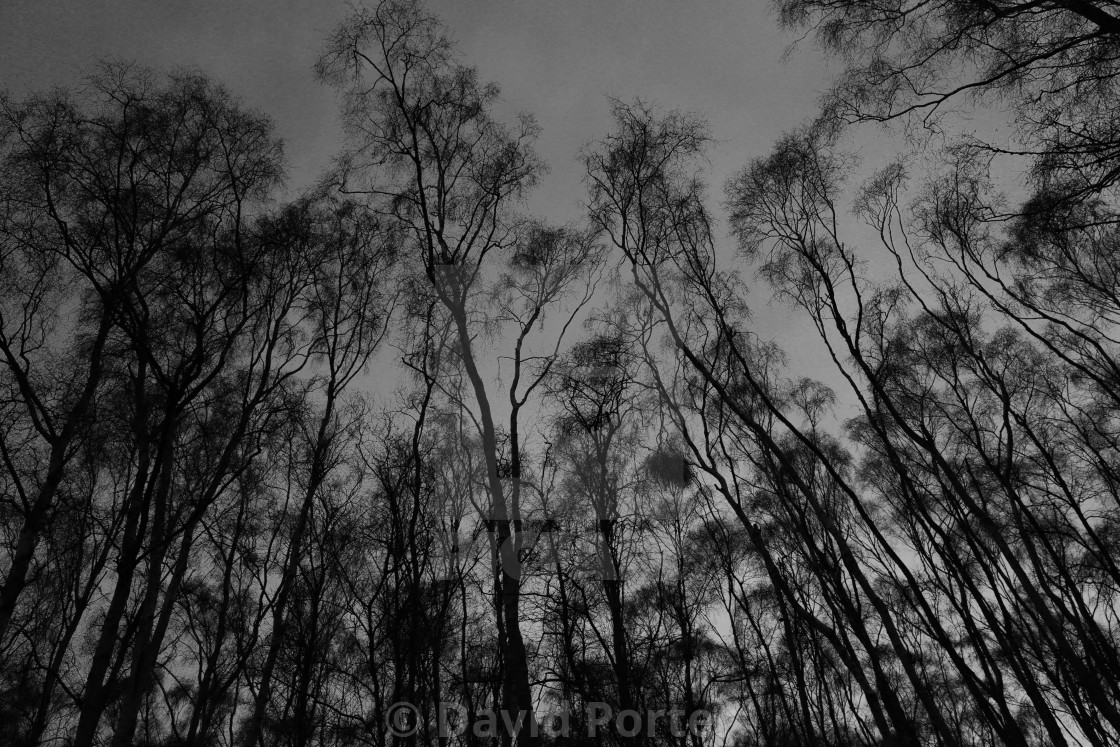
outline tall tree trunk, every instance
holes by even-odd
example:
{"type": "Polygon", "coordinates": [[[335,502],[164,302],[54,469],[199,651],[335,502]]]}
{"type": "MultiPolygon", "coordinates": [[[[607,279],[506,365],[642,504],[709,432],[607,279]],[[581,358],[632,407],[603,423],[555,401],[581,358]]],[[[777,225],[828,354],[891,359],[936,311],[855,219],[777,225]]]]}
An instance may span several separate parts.
{"type": "Polygon", "coordinates": [[[162,436],[157,463],[149,479],[143,479],[148,458],[142,454],[136,482],[129,498],[129,510],[122,542],[121,558],[117,567],[118,578],[113,595],[106,613],[87,677],[80,716],[75,736],[74,747],[89,747],[93,744],[101,717],[108,703],[110,683],[106,678],[117,642],[119,626],[127,608],[133,578],[139,562],[147,510],[151,500],[152,481],[156,481],[153,492],[161,494],[154,500],[165,502],[170,491],[172,474],[171,427],[166,427],[162,436]]]}
{"type": "Polygon", "coordinates": [[[520,568],[504,492],[499,476],[497,434],[484,381],[476,365],[465,310],[452,304],[447,304],[455,319],[464,366],[475,393],[482,427],[483,448],[491,497],[491,516],[487,518],[496,524],[501,580],[501,612],[505,628],[503,644],[503,706],[511,722],[520,718],[523,725],[518,744],[533,747],[539,742],[533,725],[534,713],[525,646],[520,627],[520,580],[506,571],[520,568]]]}
{"type": "Polygon", "coordinates": [[[292,531],[282,576],[273,604],[272,633],[252,713],[244,731],[244,744],[248,747],[263,746],[263,725],[266,711],[271,695],[272,680],[279,655],[285,641],[286,619],[286,609],[296,577],[304,538],[315,498],[326,476],[328,452],[331,444],[329,430],[333,422],[335,398],[337,393],[332,384],[328,389],[327,399],[313,446],[307,488],[304,494],[297,519],[292,531]]]}
{"type": "MultiPolygon", "coordinates": [[[[103,352],[113,320],[115,305],[107,304],[103,311],[89,358],[89,372],[84,386],[58,434],[52,438],[45,477],[31,508],[26,514],[16,542],[11,564],[0,592],[0,641],[4,640],[19,598],[27,583],[27,575],[41,534],[64,476],[68,454],[81,422],[85,418],[101,380],[103,352]]],[[[24,377],[16,375],[22,393],[31,399],[35,397],[24,377]]]]}

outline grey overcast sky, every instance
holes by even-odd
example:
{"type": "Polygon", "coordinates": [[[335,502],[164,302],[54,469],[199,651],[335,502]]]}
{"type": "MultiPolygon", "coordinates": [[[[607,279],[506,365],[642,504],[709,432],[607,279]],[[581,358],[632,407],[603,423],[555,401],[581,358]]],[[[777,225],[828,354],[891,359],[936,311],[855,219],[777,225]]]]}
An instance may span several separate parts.
{"type": "MultiPolygon", "coordinates": [[[[576,155],[582,145],[610,130],[608,95],[641,99],[704,114],[720,144],[712,150],[712,198],[722,199],[722,182],[750,158],[766,154],[777,137],[813,114],[818,95],[827,86],[828,70],[811,42],[802,42],[786,62],[782,56],[795,37],[781,33],[765,0],[429,0],[429,7],[443,17],[466,62],[478,66],[482,77],[500,84],[503,94],[502,114],[533,111],[543,129],[538,148],[552,170],[529,201],[531,213],[558,223],[580,219],[583,189],[576,155]]],[[[313,181],[341,146],[335,94],[317,82],[312,71],[325,35],[345,17],[346,0],[0,0],[0,87],[16,95],[79,81],[91,62],[106,56],[126,57],[156,68],[195,66],[221,81],[253,107],[272,116],[285,142],[293,193],[313,181]]],[[[822,371],[823,363],[809,320],[791,314],[790,308],[752,301],[756,332],[779,339],[796,368],[822,371]]]]}
{"type": "MultiPolygon", "coordinates": [[[[787,63],[781,57],[793,37],[782,33],[764,0],[433,0],[428,5],[445,19],[467,62],[479,66],[482,77],[501,84],[506,111],[532,111],[544,129],[538,147],[553,169],[530,204],[533,212],[562,220],[575,216],[582,189],[575,155],[581,145],[609,129],[607,95],[649,100],[706,114],[721,144],[713,153],[717,189],[723,177],[751,156],[762,155],[776,136],[811,114],[817,94],[826,86],[826,71],[811,43],[803,43],[787,63]]],[[[79,79],[90,62],[109,55],[131,58],[153,67],[196,66],[223,82],[252,105],[273,117],[285,142],[291,170],[291,186],[298,189],[314,178],[340,146],[334,94],[316,82],[311,69],[325,34],[343,18],[347,4],[338,0],[185,0],[174,2],[125,0],[5,0],[0,6],[0,86],[17,95],[79,79]]]]}

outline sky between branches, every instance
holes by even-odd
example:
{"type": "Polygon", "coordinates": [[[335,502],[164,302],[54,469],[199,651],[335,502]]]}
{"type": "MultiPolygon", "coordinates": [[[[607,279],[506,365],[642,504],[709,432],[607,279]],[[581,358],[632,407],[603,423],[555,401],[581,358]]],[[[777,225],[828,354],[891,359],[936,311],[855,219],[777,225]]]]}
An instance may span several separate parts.
{"type": "MultiPolygon", "coordinates": [[[[560,221],[578,217],[582,190],[576,154],[582,143],[605,134],[610,126],[607,94],[627,99],[637,97],[706,114],[721,144],[713,154],[717,190],[724,177],[752,156],[764,154],[775,137],[812,114],[817,95],[828,84],[825,66],[811,43],[802,43],[786,63],[781,55],[795,37],[780,33],[766,2],[752,0],[430,0],[429,7],[446,20],[467,62],[479,66],[482,79],[498,81],[503,91],[503,112],[532,111],[544,129],[538,148],[552,169],[530,204],[530,210],[560,221]]],[[[192,0],[171,3],[131,0],[6,0],[0,6],[0,86],[17,95],[79,80],[88,64],[108,54],[125,57],[153,67],[197,66],[274,118],[286,145],[294,190],[311,182],[340,146],[335,95],[317,82],[311,69],[326,33],[343,18],[347,4],[339,0],[192,0]]]]}
{"type": "MultiPolygon", "coordinates": [[[[429,7],[445,20],[466,62],[479,67],[481,79],[498,82],[504,95],[497,116],[511,121],[517,111],[534,112],[543,131],[537,146],[551,169],[526,206],[531,213],[557,223],[581,220],[584,189],[577,155],[582,145],[607,133],[611,126],[608,96],[644,100],[700,113],[709,120],[716,143],[711,152],[711,198],[720,202],[724,180],[753,157],[765,156],[778,136],[814,115],[818,95],[827,87],[831,71],[809,39],[784,56],[796,36],[781,32],[767,2],[754,0],[429,0],[429,7]]],[[[0,87],[15,95],[78,82],[90,64],[105,56],[124,57],[155,68],[196,67],[227,85],[232,92],[273,118],[285,143],[289,168],[288,197],[312,183],[342,146],[336,94],[316,81],[312,68],[327,33],[343,19],[348,5],[342,0],[189,0],[173,3],[126,0],[5,0],[0,5],[0,87]]],[[[752,296],[756,333],[781,343],[795,366],[790,375],[809,375],[833,382],[809,321],[752,296]]]]}

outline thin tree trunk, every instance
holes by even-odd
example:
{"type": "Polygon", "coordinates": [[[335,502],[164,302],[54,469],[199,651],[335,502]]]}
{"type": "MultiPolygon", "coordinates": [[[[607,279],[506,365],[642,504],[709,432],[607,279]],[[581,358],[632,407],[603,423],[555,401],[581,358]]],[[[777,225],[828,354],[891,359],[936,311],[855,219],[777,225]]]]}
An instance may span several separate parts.
{"type": "Polygon", "coordinates": [[[114,306],[110,304],[103,311],[90,356],[89,373],[81,393],[68,414],[61,430],[51,441],[46,473],[42,485],[20,530],[10,566],[0,591],[0,641],[4,640],[19,598],[27,583],[27,575],[43,529],[64,476],[68,454],[81,422],[86,416],[100,382],[103,367],[102,356],[112,323],[114,306]]]}

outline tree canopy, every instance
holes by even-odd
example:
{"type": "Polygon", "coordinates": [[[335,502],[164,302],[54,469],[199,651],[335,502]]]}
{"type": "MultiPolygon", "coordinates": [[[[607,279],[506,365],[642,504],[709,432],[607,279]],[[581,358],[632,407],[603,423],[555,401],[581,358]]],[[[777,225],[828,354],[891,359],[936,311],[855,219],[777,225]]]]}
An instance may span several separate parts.
{"type": "Polygon", "coordinates": [[[708,191],[713,131],[701,116],[642,100],[608,99],[612,125],[582,148],[585,215],[566,223],[528,214],[524,199],[548,172],[533,146],[543,134],[530,114],[501,121],[498,89],[460,57],[448,28],[418,0],[358,4],[325,40],[316,74],[339,93],[346,143],[315,186],[283,200],[284,154],[270,121],[203,74],[106,61],[80,86],[0,102],[0,742],[9,745],[303,747],[497,745],[1035,747],[1120,744],[1120,263],[1117,259],[1117,51],[1120,11],[1111,0],[879,2],[776,0],[779,23],[810,33],[844,65],[814,118],[742,164],[715,201],[708,191]],[[810,327],[827,370],[801,371],[756,324],[751,308],[767,295],[810,327]],[[869,172],[853,151],[869,128],[900,126],[906,150],[869,172]],[[1011,145],[961,129],[962,110],[993,107],[1014,127],[1011,145]]]}

